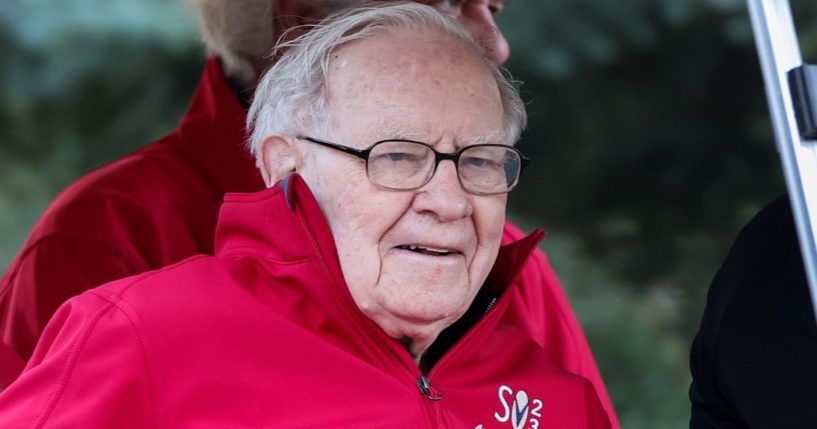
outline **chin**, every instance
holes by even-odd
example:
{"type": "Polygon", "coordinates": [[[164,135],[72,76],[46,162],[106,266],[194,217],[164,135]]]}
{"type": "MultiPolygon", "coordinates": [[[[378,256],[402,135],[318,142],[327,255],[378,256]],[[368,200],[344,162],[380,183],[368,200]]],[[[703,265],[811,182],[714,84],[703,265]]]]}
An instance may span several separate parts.
{"type": "Polygon", "coordinates": [[[469,305],[441,305],[438,303],[434,303],[424,306],[413,303],[415,305],[399,306],[394,307],[390,313],[393,317],[406,323],[421,326],[437,325],[442,323],[448,325],[452,323],[461,317],[467,309],[469,305]]]}

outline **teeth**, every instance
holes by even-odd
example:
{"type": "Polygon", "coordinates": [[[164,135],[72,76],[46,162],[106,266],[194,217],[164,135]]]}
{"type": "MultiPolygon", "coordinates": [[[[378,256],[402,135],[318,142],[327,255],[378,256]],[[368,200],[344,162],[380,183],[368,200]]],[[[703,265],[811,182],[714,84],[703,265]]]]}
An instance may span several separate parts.
{"type": "Polygon", "coordinates": [[[445,255],[449,254],[456,253],[456,251],[445,249],[429,247],[413,245],[403,245],[398,247],[400,248],[412,251],[430,252],[432,253],[445,254],[445,255]]]}

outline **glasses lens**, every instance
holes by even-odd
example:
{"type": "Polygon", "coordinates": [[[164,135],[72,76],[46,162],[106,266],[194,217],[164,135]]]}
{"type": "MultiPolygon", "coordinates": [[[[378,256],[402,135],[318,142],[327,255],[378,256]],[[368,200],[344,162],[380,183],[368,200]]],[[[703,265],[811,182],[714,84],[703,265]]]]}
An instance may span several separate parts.
{"type": "Polygon", "coordinates": [[[371,150],[367,164],[369,180],[379,186],[391,189],[401,190],[418,188],[426,183],[433,171],[434,157],[433,151],[427,146],[417,143],[398,141],[385,141],[377,144],[371,150]]]}
{"type": "Polygon", "coordinates": [[[458,169],[463,186],[472,192],[479,194],[496,194],[508,192],[517,184],[521,167],[521,159],[519,153],[513,149],[506,146],[496,145],[475,145],[463,151],[459,159],[458,169]]]}

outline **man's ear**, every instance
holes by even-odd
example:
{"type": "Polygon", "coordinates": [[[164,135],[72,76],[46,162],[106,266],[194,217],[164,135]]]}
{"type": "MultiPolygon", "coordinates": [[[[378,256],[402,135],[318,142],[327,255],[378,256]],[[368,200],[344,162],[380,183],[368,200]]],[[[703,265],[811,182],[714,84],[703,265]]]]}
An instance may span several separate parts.
{"type": "Polygon", "coordinates": [[[296,171],[300,160],[300,155],[295,144],[295,140],[291,136],[279,134],[272,134],[265,137],[260,144],[258,153],[257,164],[267,188],[272,186],[279,181],[291,173],[296,171]]]}

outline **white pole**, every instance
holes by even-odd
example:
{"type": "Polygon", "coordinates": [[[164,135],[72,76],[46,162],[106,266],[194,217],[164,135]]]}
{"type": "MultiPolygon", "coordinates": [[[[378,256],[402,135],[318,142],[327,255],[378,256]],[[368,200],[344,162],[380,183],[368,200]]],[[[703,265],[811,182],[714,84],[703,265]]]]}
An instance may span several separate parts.
{"type": "MultiPolygon", "coordinates": [[[[809,282],[813,306],[817,316],[817,235],[817,162],[817,140],[803,140],[800,135],[795,115],[787,74],[790,70],[803,64],[797,36],[792,18],[788,0],[748,0],[756,46],[758,50],[777,147],[782,162],[803,258],[807,278],[809,282]]],[[[817,99],[809,101],[817,109],[817,99]]]]}

